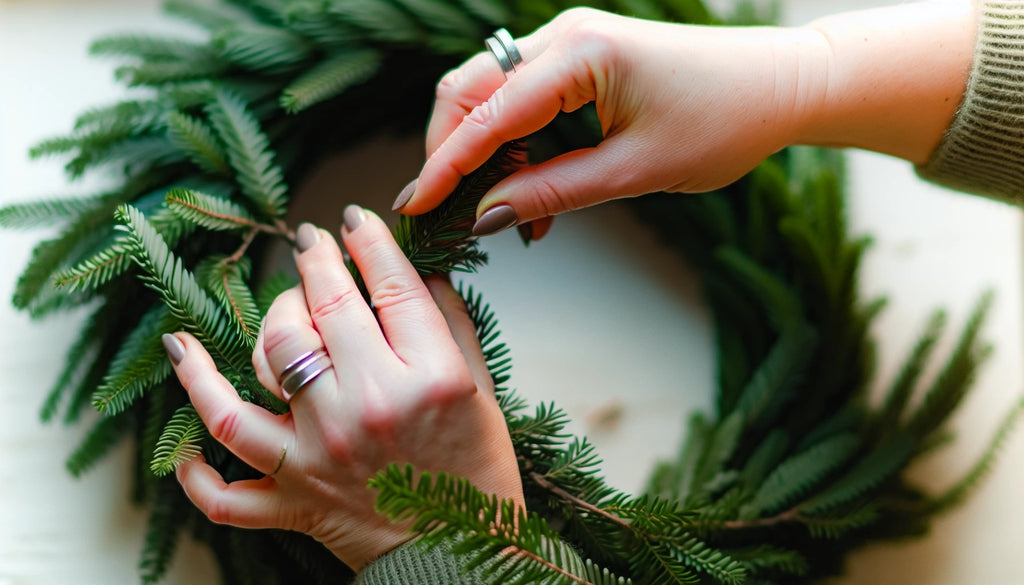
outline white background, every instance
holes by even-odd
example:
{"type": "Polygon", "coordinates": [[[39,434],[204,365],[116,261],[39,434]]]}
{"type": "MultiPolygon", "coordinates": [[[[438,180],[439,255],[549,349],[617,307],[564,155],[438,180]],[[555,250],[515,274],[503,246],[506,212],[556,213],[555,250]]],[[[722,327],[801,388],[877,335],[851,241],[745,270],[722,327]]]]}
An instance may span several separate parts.
{"type": "MultiPolygon", "coordinates": [[[[472,280],[496,309],[515,360],[514,384],[533,401],[554,400],[573,415],[576,432],[588,434],[600,448],[609,480],[626,490],[640,489],[654,460],[674,454],[689,413],[710,404],[714,365],[710,327],[695,278],[617,206],[611,205],[559,218],[549,237],[525,251],[513,233],[487,239],[493,264],[472,280]],[[619,411],[618,423],[604,425],[601,414],[619,411]]],[[[872,233],[877,240],[864,266],[862,288],[867,296],[887,295],[891,302],[874,331],[880,345],[880,385],[889,380],[929,314],[936,307],[948,308],[954,332],[982,291],[993,287],[999,296],[983,333],[997,348],[957,419],[958,442],[913,471],[924,486],[947,486],[982,448],[1001,415],[1022,391],[1021,218],[1016,208],[927,186],[903,162],[865,153],[851,155],[850,213],[854,231],[872,233]]],[[[130,454],[125,446],[79,481],[64,471],[63,460],[89,425],[68,428],[38,423],[38,411],[82,317],[74,313],[35,323],[8,306],[16,276],[45,231],[0,234],[0,585],[135,583],[145,514],[128,505],[130,454]]],[[[56,161],[28,162],[26,149],[39,139],[68,131],[77,112],[124,97],[124,91],[112,83],[112,63],[86,57],[87,43],[105,32],[146,29],[166,34],[181,29],[160,15],[155,0],[0,2],[0,203],[91,191],[88,184],[68,186],[56,161]]],[[[1024,582],[1024,466],[1024,430],[1011,439],[994,474],[968,505],[940,520],[929,538],[905,544],[883,544],[855,554],[840,584],[998,585],[1024,582]]],[[[399,189],[416,174],[421,148],[417,141],[398,144],[375,144],[332,162],[305,189],[335,194],[329,201],[301,199],[291,220],[312,219],[334,230],[345,202],[359,202],[384,212],[399,189]]],[[[185,541],[167,584],[216,584],[216,567],[206,550],[185,541]]],[[[788,22],[797,23],[837,10],[885,4],[877,1],[789,0],[783,3],[788,22]]]]}

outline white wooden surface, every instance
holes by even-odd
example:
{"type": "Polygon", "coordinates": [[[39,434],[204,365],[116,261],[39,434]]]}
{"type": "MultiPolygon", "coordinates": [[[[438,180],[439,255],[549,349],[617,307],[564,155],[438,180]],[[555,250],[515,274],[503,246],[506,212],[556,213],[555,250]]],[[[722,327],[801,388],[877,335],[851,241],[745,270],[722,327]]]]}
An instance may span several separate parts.
{"type": "MultiPolygon", "coordinates": [[[[618,207],[608,206],[559,218],[549,238],[525,251],[512,233],[488,239],[493,265],[471,282],[487,295],[502,321],[505,339],[514,350],[516,385],[533,401],[554,400],[573,414],[576,432],[590,434],[604,457],[607,476],[620,488],[639,489],[654,460],[673,454],[689,411],[709,405],[713,371],[710,328],[694,278],[618,207]],[[622,419],[611,429],[589,423],[605,406],[620,404],[622,419]]],[[[857,152],[851,158],[851,217],[856,230],[875,234],[877,243],[866,260],[862,287],[867,294],[886,294],[892,301],[875,329],[880,349],[882,382],[890,378],[932,308],[947,307],[955,330],[983,289],[994,287],[999,297],[984,332],[997,349],[956,421],[960,440],[914,472],[926,486],[946,486],[982,447],[1005,410],[1024,389],[1022,317],[1021,217],[1016,209],[925,185],[902,162],[857,152]]],[[[134,582],[145,514],[127,505],[130,456],[124,447],[81,480],[70,479],[62,462],[85,428],[39,424],[37,412],[82,316],[75,313],[35,324],[8,306],[15,277],[43,232],[0,232],[0,501],[0,585],[102,584],[134,582]]],[[[0,2],[0,204],[44,196],[89,192],[88,185],[67,186],[55,161],[29,162],[25,153],[33,141],[69,130],[74,115],[87,107],[118,99],[125,94],[111,82],[111,64],[85,57],[85,47],[100,33],[121,30],[178,30],[159,14],[155,0],[47,0],[0,2]]],[[[840,584],[1006,585],[1024,582],[1024,506],[1019,502],[1024,478],[1024,434],[1012,438],[994,475],[968,505],[942,519],[928,538],[905,544],[883,544],[855,554],[840,584]]],[[[419,144],[374,145],[340,160],[320,180],[344,173],[348,190],[338,194],[336,207],[353,200],[384,210],[405,181],[415,175],[419,144]]],[[[167,583],[216,584],[216,568],[207,550],[185,542],[167,583]]],[[[877,1],[787,0],[788,20],[798,22],[839,9],[883,4],[877,1]]],[[[314,213],[319,219],[341,220],[336,208],[314,213]]],[[[315,216],[306,201],[294,218],[315,216]]]]}

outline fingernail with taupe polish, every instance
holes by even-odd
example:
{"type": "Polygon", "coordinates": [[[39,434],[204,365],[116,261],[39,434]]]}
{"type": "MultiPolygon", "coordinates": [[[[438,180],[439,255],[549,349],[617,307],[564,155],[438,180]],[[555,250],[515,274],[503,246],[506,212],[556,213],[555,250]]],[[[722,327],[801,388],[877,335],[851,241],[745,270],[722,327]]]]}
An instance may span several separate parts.
{"type": "Polygon", "coordinates": [[[347,231],[351,232],[358,228],[365,220],[365,212],[360,206],[352,204],[346,207],[343,214],[344,225],[347,231]]]}
{"type": "Polygon", "coordinates": [[[397,197],[391,210],[396,211],[402,208],[411,198],[415,191],[415,189],[418,179],[414,179],[404,187],[397,197]]]}
{"type": "Polygon", "coordinates": [[[173,335],[164,333],[162,336],[162,342],[169,358],[173,365],[178,366],[185,356],[185,348],[179,339],[173,335]]]}
{"type": "Polygon", "coordinates": [[[518,222],[518,217],[514,209],[510,205],[502,204],[487,210],[476,222],[472,229],[473,236],[484,236],[497,233],[513,226],[518,222]]]}
{"type": "Polygon", "coordinates": [[[320,238],[319,230],[312,223],[302,223],[299,227],[296,233],[295,247],[300,254],[310,249],[317,244],[320,238]]]}

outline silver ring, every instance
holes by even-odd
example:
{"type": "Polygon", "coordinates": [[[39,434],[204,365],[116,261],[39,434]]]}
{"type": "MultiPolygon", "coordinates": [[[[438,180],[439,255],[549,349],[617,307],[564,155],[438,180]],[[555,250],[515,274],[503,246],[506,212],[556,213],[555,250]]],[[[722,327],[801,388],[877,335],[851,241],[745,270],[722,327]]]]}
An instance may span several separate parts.
{"type": "Polygon", "coordinates": [[[503,73],[507,79],[509,75],[515,72],[515,67],[507,51],[500,41],[493,37],[490,37],[484,40],[487,47],[497,59],[503,73]]]}
{"type": "Polygon", "coordinates": [[[512,35],[504,28],[500,28],[493,33],[493,38],[497,39],[503,47],[508,56],[514,69],[515,68],[524,61],[523,60],[521,55],[515,44],[512,35]]]}
{"type": "Polygon", "coordinates": [[[291,362],[281,374],[280,383],[285,401],[290,401],[292,397],[323,373],[334,367],[325,349],[321,348],[305,353],[291,362]]]}

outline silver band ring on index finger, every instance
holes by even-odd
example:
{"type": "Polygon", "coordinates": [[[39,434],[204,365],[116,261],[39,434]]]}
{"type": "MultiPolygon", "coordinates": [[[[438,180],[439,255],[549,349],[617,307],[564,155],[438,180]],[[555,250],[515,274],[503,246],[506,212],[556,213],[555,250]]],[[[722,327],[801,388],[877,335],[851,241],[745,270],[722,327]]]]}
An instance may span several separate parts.
{"type": "Polygon", "coordinates": [[[326,371],[333,368],[333,364],[325,349],[322,347],[301,355],[290,363],[281,374],[280,383],[285,401],[290,401],[292,397],[326,371]]]}
{"type": "Polygon", "coordinates": [[[521,64],[523,60],[511,34],[504,28],[500,28],[493,33],[493,37],[499,41],[505,50],[513,66],[516,67],[521,64]]]}
{"type": "Polygon", "coordinates": [[[504,75],[508,79],[510,75],[516,72],[516,66],[522,63],[522,58],[521,54],[517,48],[511,35],[505,28],[497,30],[491,37],[485,39],[485,44],[498,61],[504,75]]]}

